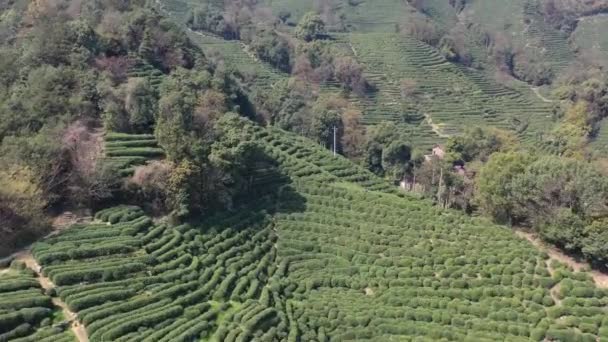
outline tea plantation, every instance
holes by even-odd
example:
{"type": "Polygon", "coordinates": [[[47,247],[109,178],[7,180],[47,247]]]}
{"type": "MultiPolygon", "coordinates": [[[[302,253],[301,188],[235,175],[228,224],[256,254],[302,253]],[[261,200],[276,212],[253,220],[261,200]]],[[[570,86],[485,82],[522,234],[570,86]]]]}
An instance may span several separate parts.
{"type": "Polygon", "coordinates": [[[0,341],[37,342],[62,342],[75,341],[74,335],[60,326],[53,325],[59,321],[58,309],[54,307],[50,296],[46,295],[40,284],[35,278],[32,271],[28,269],[23,269],[14,263],[13,268],[7,269],[0,276],[0,341]]]}
{"type": "Polygon", "coordinates": [[[118,171],[123,176],[129,176],[133,174],[135,166],[142,165],[150,160],[164,157],[164,151],[158,145],[155,137],[151,134],[137,134],[115,133],[110,132],[106,134],[104,138],[105,144],[104,149],[105,153],[105,157],[102,161],[105,165],[109,166],[118,171]]]}
{"type": "Polygon", "coordinates": [[[608,55],[608,36],[605,34],[608,27],[608,15],[600,15],[580,20],[575,32],[574,31],[573,37],[575,44],[582,48],[589,49],[595,54],[599,54],[600,58],[606,58],[608,55]]]}
{"type": "Polygon", "coordinates": [[[531,340],[588,341],[608,338],[608,290],[596,288],[587,273],[576,273],[559,264],[548,262],[548,257],[507,229],[452,211],[442,210],[425,201],[405,195],[368,172],[298,136],[275,129],[266,129],[244,123],[242,128],[250,139],[261,143],[272,164],[257,171],[255,183],[264,189],[254,201],[232,212],[219,213],[179,227],[147,217],[138,207],[122,206],[99,211],[90,225],[77,225],[34,246],[33,255],[43,267],[42,272],[58,286],[57,293],[85,325],[91,341],[279,341],[414,340],[527,341],[531,340]]]}

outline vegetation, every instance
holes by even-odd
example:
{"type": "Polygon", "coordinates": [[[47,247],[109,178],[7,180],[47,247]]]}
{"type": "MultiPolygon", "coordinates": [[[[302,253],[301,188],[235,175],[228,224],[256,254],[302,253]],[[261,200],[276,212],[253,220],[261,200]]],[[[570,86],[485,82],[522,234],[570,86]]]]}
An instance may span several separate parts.
{"type": "Polygon", "coordinates": [[[57,310],[51,302],[51,298],[45,294],[29,269],[24,269],[24,265],[18,262],[13,262],[8,272],[0,275],[0,293],[3,297],[0,301],[0,340],[25,342],[30,341],[74,341],[74,336],[63,328],[57,325],[57,310]]]}
{"type": "Polygon", "coordinates": [[[600,46],[585,40],[586,21],[605,11],[604,1],[443,1],[437,0],[313,1],[260,1],[240,0],[189,2],[180,0],[104,2],[88,1],[30,2],[18,0],[0,6],[0,255],[7,255],[50,231],[52,215],[81,207],[96,212],[94,220],[73,225],[34,244],[30,251],[52,284],[44,294],[32,272],[18,264],[0,273],[0,340],[67,340],[73,337],[54,324],[62,319],[52,304],[62,301],[85,327],[91,341],[186,341],[483,340],[592,341],[608,338],[607,291],[596,286],[587,268],[572,270],[513,234],[510,227],[526,230],[600,270],[608,266],[608,213],[604,132],[608,107],[608,79],[600,46]]]}
{"type": "Polygon", "coordinates": [[[264,142],[264,152],[276,162],[277,169],[288,177],[257,178],[254,183],[270,191],[234,211],[217,213],[196,223],[176,226],[152,222],[136,207],[117,207],[98,212],[95,218],[112,223],[81,225],[34,246],[34,255],[43,265],[43,272],[59,285],[58,294],[75,310],[86,327],[91,340],[123,339],[162,340],[209,338],[222,340],[329,339],[419,337],[461,340],[468,338],[501,339],[505,338],[540,339],[567,336],[577,339],[594,339],[605,334],[604,306],[608,293],[595,287],[587,275],[547,261],[547,256],[503,228],[435,207],[430,203],[399,193],[375,176],[299,137],[276,129],[264,129],[242,121],[245,140],[264,142]]]}

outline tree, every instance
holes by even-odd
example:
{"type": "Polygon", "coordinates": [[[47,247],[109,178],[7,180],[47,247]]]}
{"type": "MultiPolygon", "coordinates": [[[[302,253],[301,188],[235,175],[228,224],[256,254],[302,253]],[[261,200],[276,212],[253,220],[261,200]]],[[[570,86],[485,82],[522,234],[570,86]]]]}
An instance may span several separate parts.
{"type": "Polygon", "coordinates": [[[486,162],[489,156],[494,153],[500,151],[513,150],[517,148],[518,144],[517,138],[513,133],[495,128],[488,128],[477,127],[467,129],[463,135],[449,138],[446,144],[446,151],[450,160],[456,162],[470,162],[476,160],[486,162]]]}
{"type": "Polygon", "coordinates": [[[0,170],[0,223],[3,227],[0,231],[0,255],[4,255],[28,241],[39,237],[50,228],[50,223],[45,214],[46,205],[49,204],[45,200],[44,192],[35,175],[29,167],[14,165],[10,169],[4,170],[0,170]]]}
{"type": "Polygon", "coordinates": [[[471,53],[467,50],[466,45],[466,38],[465,33],[459,28],[454,28],[447,34],[440,39],[439,45],[439,49],[443,56],[450,61],[463,64],[467,66],[471,66],[473,59],[471,53]]]}
{"type": "Polygon", "coordinates": [[[319,40],[308,43],[301,43],[297,45],[296,52],[296,61],[293,74],[308,81],[313,82],[320,83],[328,81],[334,78],[335,65],[334,64],[334,57],[335,51],[333,51],[331,46],[328,42],[319,40]]]}
{"type": "Polygon", "coordinates": [[[585,256],[599,266],[605,267],[606,263],[608,260],[608,219],[603,218],[594,221],[589,225],[584,228],[584,232],[585,236],[582,240],[580,244],[582,246],[581,251],[585,256]]]}
{"type": "Polygon", "coordinates": [[[154,53],[154,49],[152,39],[153,41],[151,30],[147,28],[144,32],[143,37],[140,44],[138,49],[138,53],[142,58],[151,63],[154,63],[156,57],[154,53]]]}
{"type": "Polygon", "coordinates": [[[562,120],[551,133],[551,137],[554,145],[562,155],[569,156],[580,156],[592,132],[593,118],[586,101],[578,101],[567,108],[566,112],[562,120]]]}
{"type": "Polygon", "coordinates": [[[185,91],[171,91],[161,97],[156,119],[155,134],[159,143],[163,148],[168,158],[175,161],[181,160],[188,157],[192,157],[191,152],[192,143],[191,134],[194,106],[195,108],[195,98],[190,94],[185,91]]]}
{"type": "Polygon", "coordinates": [[[198,209],[204,204],[200,202],[199,193],[201,187],[200,183],[201,177],[200,178],[201,169],[188,159],[184,159],[172,169],[169,175],[166,191],[167,200],[166,201],[168,206],[171,211],[171,216],[176,220],[182,220],[192,214],[197,213],[198,209]]]}
{"type": "Polygon", "coordinates": [[[270,124],[275,125],[284,129],[302,133],[308,130],[308,125],[303,123],[300,114],[305,113],[306,119],[310,117],[307,112],[307,107],[309,103],[313,101],[311,85],[296,78],[292,78],[279,81],[268,91],[258,94],[254,97],[259,104],[260,111],[263,116],[264,121],[270,124]]]}
{"type": "Polygon", "coordinates": [[[503,33],[495,33],[491,35],[490,52],[493,58],[495,63],[499,70],[505,74],[509,75],[513,75],[513,71],[515,63],[515,57],[517,54],[517,50],[511,38],[503,33]]]}
{"type": "Polygon", "coordinates": [[[105,128],[110,131],[121,132],[130,132],[129,120],[129,116],[124,107],[125,91],[125,85],[122,84],[116,87],[110,78],[107,78],[98,84],[97,89],[101,97],[100,106],[102,110],[102,114],[101,115],[105,128]]]}
{"type": "Polygon", "coordinates": [[[363,69],[352,57],[341,57],[336,59],[335,64],[335,76],[345,90],[352,91],[359,95],[363,95],[367,87],[367,82],[363,74],[363,69]]]}
{"type": "MultiPolygon", "coordinates": [[[[238,13],[227,13],[225,14],[210,6],[204,6],[206,7],[196,8],[191,12],[187,22],[188,26],[194,30],[201,31],[208,31],[221,36],[226,39],[240,39],[240,34],[237,22],[238,13]]],[[[227,10],[235,11],[234,10],[240,11],[236,7],[230,6],[227,10]]]]}
{"type": "Polygon", "coordinates": [[[64,131],[62,135],[62,150],[69,160],[69,166],[65,166],[70,170],[65,173],[69,179],[67,185],[66,201],[73,205],[80,207],[90,207],[97,203],[110,198],[116,190],[120,188],[121,182],[116,170],[99,162],[102,156],[102,144],[101,137],[93,133],[90,127],[81,121],[76,121],[68,126],[64,131]]]}
{"type": "Polygon", "coordinates": [[[169,180],[175,167],[173,163],[165,161],[151,161],[148,164],[136,167],[133,175],[130,180],[130,184],[136,187],[137,196],[140,198],[141,203],[149,204],[156,214],[166,213],[169,204],[167,201],[172,195],[169,191],[169,180]]]}
{"type": "Polygon", "coordinates": [[[585,222],[576,214],[571,209],[561,208],[554,211],[552,215],[544,222],[539,226],[539,230],[543,239],[562,247],[571,252],[579,250],[583,245],[583,236],[585,228],[585,222]]]}
{"type": "Polygon", "coordinates": [[[393,180],[400,180],[404,178],[407,173],[411,170],[410,163],[412,155],[412,150],[410,146],[401,141],[394,141],[383,149],[382,154],[382,167],[385,171],[385,174],[393,180]]]}
{"type": "Polygon", "coordinates": [[[514,189],[512,185],[514,180],[525,172],[527,166],[533,161],[529,154],[520,152],[507,152],[505,153],[496,153],[491,156],[486,164],[481,168],[477,179],[476,190],[476,201],[481,211],[485,214],[500,222],[516,223],[524,218],[519,211],[518,198],[519,198],[518,189],[514,189]]]}
{"type": "Polygon", "coordinates": [[[519,52],[515,54],[511,71],[513,76],[520,80],[527,82],[535,86],[539,86],[551,83],[554,77],[554,73],[551,67],[541,60],[529,57],[528,55],[523,52],[519,52]]]}
{"type": "Polygon", "coordinates": [[[343,133],[341,139],[342,150],[346,156],[352,159],[358,159],[362,156],[366,143],[365,129],[361,121],[361,112],[355,109],[349,109],[342,114],[342,118],[343,133]]]}
{"type": "Polygon", "coordinates": [[[408,21],[405,27],[405,32],[406,34],[424,42],[430,45],[436,46],[438,43],[441,36],[435,24],[427,18],[422,18],[417,16],[412,19],[408,21]]]}
{"type": "Polygon", "coordinates": [[[262,30],[257,30],[253,40],[251,46],[256,55],[262,60],[285,72],[289,73],[291,70],[291,54],[292,54],[290,46],[286,40],[278,35],[273,29],[264,29],[262,30]]]}
{"type": "Polygon", "coordinates": [[[298,38],[308,42],[318,39],[322,39],[326,36],[325,25],[323,21],[320,16],[313,12],[308,12],[303,16],[295,30],[295,36],[298,38]]]}
{"type": "Polygon", "coordinates": [[[215,124],[215,129],[217,133],[217,138],[212,146],[209,158],[210,163],[219,177],[213,185],[214,189],[213,202],[220,203],[229,209],[233,207],[233,202],[239,197],[243,197],[247,198],[247,193],[249,189],[251,171],[254,167],[256,163],[265,159],[264,153],[258,144],[247,139],[246,134],[246,126],[250,124],[244,119],[233,113],[227,113],[215,124]]]}
{"type": "MultiPolygon", "coordinates": [[[[327,147],[333,147],[333,140],[334,128],[341,131],[341,117],[338,111],[331,109],[327,110],[319,111],[314,111],[311,119],[310,136],[324,146],[327,147]]],[[[336,149],[340,149],[337,146],[336,149]]]]}
{"type": "Polygon", "coordinates": [[[141,78],[130,78],[126,86],[125,108],[129,116],[129,123],[133,131],[141,133],[149,131],[154,123],[154,116],[157,104],[156,92],[148,80],[141,78]]]}

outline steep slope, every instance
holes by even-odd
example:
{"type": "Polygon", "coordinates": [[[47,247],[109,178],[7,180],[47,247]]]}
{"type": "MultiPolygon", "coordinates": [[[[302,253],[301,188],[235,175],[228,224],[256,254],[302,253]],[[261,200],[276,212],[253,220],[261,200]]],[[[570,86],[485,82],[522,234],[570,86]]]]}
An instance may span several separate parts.
{"type": "Polygon", "coordinates": [[[233,212],[218,213],[199,222],[176,227],[148,219],[137,207],[118,207],[98,212],[96,224],[77,226],[36,245],[32,253],[58,288],[58,293],[84,323],[92,341],[183,341],[201,338],[220,341],[377,340],[424,338],[431,340],[595,340],[597,336],[608,337],[606,310],[608,291],[596,288],[588,274],[547,262],[547,256],[509,230],[455,212],[438,209],[428,202],[407,196],[366,171],[300,137],[274,129],[264,129],[244,122],[242,128],[249,138],[262,144],[270,162],[253,174],[255,201],[233,212]]]}
{"type": "Polygon", "coordinates": [[[486,30],[493,33],[506,32],[514,42],[524,47],[524,52],[531,57],[541,60],[553,68],[555,73],[559,73],[575,59],[574,49],[569,44],[568,35],[555,29],[546,23],[540,11],[540,2],[536,0],[515,0],[511,1],[489,0],[474,0],[468,1],[461,17],[479,24],[486,30]]]}
{"type": "MultiPolygon", "coordinates": [[[[433,48],[415,39],[401,36],[397,34],[366,34],[351,34],[349,38],[360,62],[367,66],[367,72],[382,76],[376,78],[381,94],[399,91],[398,83],[404,79],[415,81],[423,98],[421,108],[441,129],[442,133],[451,134],[459,133],[471,124],[493,126],[506,129],[517,129],[524,121],[528,126],[528,133],[543,131],[548,128],[551,123],[546,115],[549,111],[548,105],[533,97],[532,93],[523,93],[519,90],[508,88],[493,81],[490,76],[482,71],[467,68],[448,62],[433,48]]],[[[385,116],[374,120],[386,120],[392,118],[385,116]]]]}

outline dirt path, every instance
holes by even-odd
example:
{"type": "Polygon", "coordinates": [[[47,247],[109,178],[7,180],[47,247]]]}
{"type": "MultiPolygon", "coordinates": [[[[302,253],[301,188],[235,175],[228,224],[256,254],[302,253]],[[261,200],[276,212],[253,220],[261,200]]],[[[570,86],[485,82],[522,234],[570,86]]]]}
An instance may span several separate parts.
{"type": "Polygon", "coordinates": [[[349,40],[348,44],[351,50],[352,51],[355,58],[358,58],[358,53],[357,51],[350,41],[349,40]]]}
{"type": "Polygon", "coordinates": [[[551,100],[545,97],[540,93],[540,89],[537,87],[531,87],[530,89],[534,92],[536,96],[544,102],[547,103],[553,103],[554,101],[555,100],[551,100]]]}
{"type": "MultiPolygon", "coordinates": [[[[42,275],[41,271],[41,267],[33,257],[31,253],[31,245],[13,254],[9,258],[22,262],[36,273],[36,278],[43,289],[47,290],[56,287],[49,278],[42,275]]],[[[71,212],[65,212],[53,219],[53,230],[42,239],[50,237],[69,227],[74,223],[91,222],[92,218],[87,211],[75,214],[71,212]]],[[[85,327],[78,321],[76,313],[72,312],[64,302],[58,297],[53,297],[52,302],[55,306],[60,307],[66,320],[70,322],[70,326],[72,331],[77,338],[79,342],[88,342],[89,340],[85,327]]],[[[0,270],[0,275],[9,272],[10,269],[0,270]]]]}
{"type": "MultiPolygon", "coordinates": [[[[527,240],[539,249],[547,253],[550,259],[558,261],[567,265],[577,272],[581,271],[585,269],[589,269],[589,264],[585,262],[581,262],[566,254],[556,248],[543,243],[536,235],[519,230],[515,230],[516,235],[527,240]]],[[[590,270],[592,271],[587,271],[592,277],[597,287],[602,288],[608,288],[608,274],[605,274],[596,270],[590,270]]],[[[549,259],[547,265],[550,273],[553,274],[553,271],[549,264],[549,259]]]]}
{"type": "Polygon", "coordinates": [[[429,114],[427,113],[424,114],[424,115],[428,124],[430,125],[434,133],[443,138],[449,138],[450,136],[442,132],[440,126],[437,124],[433,123],[433,121],[429,114]]]}
{"type": "MultiPolygon", "coordinates": [[[[64,302],[58,297],[53,297],[52,302],[54,305],[62,309],[65,318],[70,324],[71,329],[77,338],[79,342],[88,342],[89,340],[85,327],[81,324],[78,321],[76,313],[72,312],[64,302]]],[[[55,286],[49,278],[42,275],[41,271],[41,267],[33,257],[29,249],[28,248],[14,255],[15,260],[23,262],[26,266],[36,272],[37,276],[37,280],[41,285],[42,288],[46,290],[54,288],[55,286]]]]}

